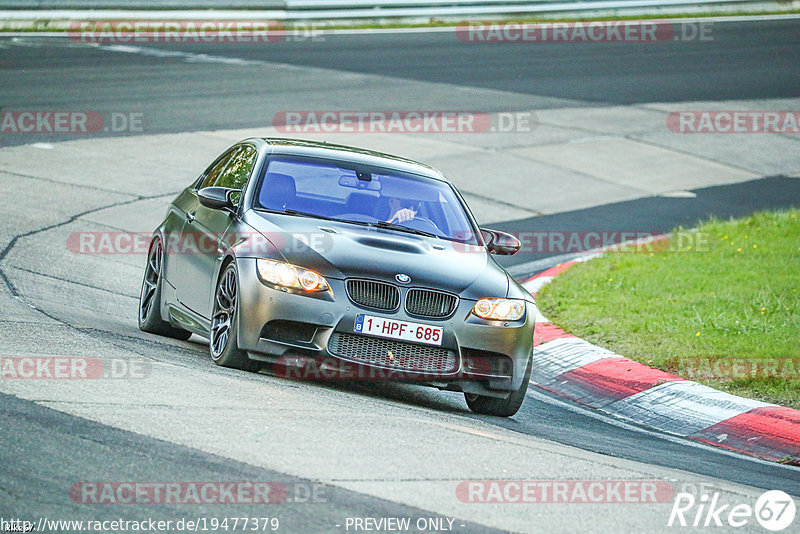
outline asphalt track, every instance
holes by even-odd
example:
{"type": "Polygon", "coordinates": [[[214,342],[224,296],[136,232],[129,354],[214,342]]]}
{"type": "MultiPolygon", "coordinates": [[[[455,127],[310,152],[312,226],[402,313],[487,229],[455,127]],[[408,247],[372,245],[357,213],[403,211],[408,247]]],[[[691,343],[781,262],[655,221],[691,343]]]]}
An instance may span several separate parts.
{"type": "MultiPolygon", "coordinates": [[[[4,109],[54,109],[60,106],[104,112],[143,112],[147,133],[236,128],[269,124],[276,113],[287,110],[320,109],[372,110],[377,109],[415,109],[425,102],[425,109],[481,110],[486,112],[537,109],[555,104],[601,106],[655,102],[716,101],[797,97],[800,82],[800,46],[797,20],[753,22],[708,23],[714,39],[641,43],[510,43],[464,44],[451,33],[408,33],[337,35],[288,37],[280,43],[153,44],[140,46],[188,52],[196,58],[164,57],[157,61],[137,53],[98,54],[91,47],[73,46],[69,39],[59,39],[61,46],[38,46],[29,38],[27,46],[15,46],[4,39],[4,52],[0,64],[0,106],[4,109]],[[477,91],[415,93],[402,90],[404,85],[388,83],[378,89],[359,90],[357,78],[345,83],[338,77],[308,80],[299,73],[295,78],[272,72],[259,62],[318,68],[504,92],[503,98],[488,100],[477,91]],[[225,58],[254,63],[242,65],[224,63],[225,58]]],[[[2,145],[27,142],[24,136],[2,136],[2,145]]]]}
{"type": "MultiPolygon", "coordinates": [[[[427,95],[426,108],[503,111],[561,105],[605,106],[615,104],[701,100],[792,98],[800,97],[800,47],[797,22],[716,25],[714,43],[676,42],[632,46],[564,44],[532,48],[506,45],[471,48],[440,34],[333,35],[320,42],[286,42],[273,46],[189,45],[167,47],[206,57],[203,62],[133,53],[108,53],[63,41],[1,41],[0,91],[3,109],[83,109],[141,111],[147,116],[146,134],[260,126],[285,109],[416,109],[422,96],[386,88],[383,94],[337,80],[297,90],[304,66],[417,80],[514,94],[504,101],[486,100],[484,93],[438,91],[427,95]],[[292,64],[299,78],[287,77],[283,70],[271,74],[259,61],[292,64]],[[225,57],[255,62],[229,70],[225,57]]],[[[510,420],[471,416],[459,397],[399,384],[285,384],[270,377],[227,372],[211,365],[202,342],[176,343],[138,334],[123,313],[105,315],[89,280],[82,287],[53,273],[45,282],[12,282],[1,263],[7,292],[28,302],[36,284],[75,295],[72,303],[39,304],[41,319],[31,320],[30,347],[6,341],[3,354],[36,349],[36,326],[58,330],[48,342],[56,346],[103,344],[180,370],[186,381],[156,383],[198,401],[187,385],[192,376],[205,385],[222,377],[253,392],[278,390],[304,396],[301,400],[331,404],[354,428],[350,446],[360,446],[358,416],[373,407],[387,419],[413,417],[426,423],[466,427],[465,446],[482,433],[509,431],[529,447],[535,473],[542,451],[579,451],[547,475],[564,479],[604,477],[603,466],[625,465],[630,472],[696,484],[705,479],[712,486],[748,494],[744,487],[783,490],[800,497],[800,472],[649,432],[583,411],[578,407],[533,391],[519,414],[510,420]]],[[[405,480],[390,460],[393,475],[362,480],[364,492],[346,488],[354,482],[330,475],[330,467],[319,468],[316,476],[300,477],[289,473],[314,469],[268,469],[268,456],[253,452],[252,462],[241,462],[241,454],[209,454],[210,446],[187,447],[184,438],[160,439],[124,420],[136,418],[138,405],[122,406],[113,426],[82,418],[79,391],[71,409],[42,392],[42,398],[1,395],[0,472],[0,516],[109,518],[152,515],[153,508],[88,507],[68,501],[65,488],[79,480],[270,480],[292,485],[331,483],[331,501],[305,506],[281,506],[278,512],[287,531],[342,531],[335,525],[352,516],[425,516],[441,506],[437,501],[420,509],[380,495],[393,494],[387,487],[405,480]]],[[[665,230],[712,216],[742,215],[757,209],[797,205],[800,194],[799,179],[779,176],[770,179],[697,189],[692,199],[652,197],[496,224],[510,230],[607,228],[665,230]]],[[[16,210],[2,216],[3,262],[39,233],[46,239],[51,226],[80,222],[79,214],[119,200],[115,191],[107,200],[75,197],[75,209],[38,224],[20,223],[16,210]]],[[[162,506],[154,511],[162,518],[212,514],[220,517],[244,510],[241,505],[233,510],[162,506]]],[[[14,263],[14,277],[24,268],[39,272],[56,271],[44,247],[31,247],[30,263],[14,263]]],[[[212,415],[203,429],[210,441],[238,440],[212,415]]],[[[489,512],[478,524],[458,519],[459,531],[489,531],[488,525],[508,525],[489,512]]],[[[548,513],[540,526],[562,532],[573,531],[571,518],[548,513]]],[[[1,137],[1,146],[65,140],[46,135],[1,137]]],[[[504,478],[492,448],[483,448],[481,461],[492,465],[483,478],[504,478]]],[[[404,425],[386,440],[395,447],[413,447],[414,437],[404,425]]],[[[642,530],[633,510],[614,517],[622,531],[642,530]]],[[[446,476],[417,479],[423,484],[454,483],[470,476],[459,469],[446,476]]],[[[352,452],[320,434],[320,443],[350,461],[352,452]]],[[[108,299],[133,305],[126,285],[108,299]]],[[[511,263],[520,264],[548,257],[548,253],[514,257],[511,263]]],[[[301,417],[283,421],[286,433],[306,424],[301,417]]],[[[355,462],[350,470],[353,480],[372,470],[355,462]]],[[[666,524],[662,512],[647,516],[653,526],[666,524]]],[[[258,417],[271,417],[267,407],[252,406],[258,417]]],[[[612,525],[603,514],[594,528],[612,525]]],[[[335,433],[336,420],[319,431],[335,433]]],[[[298,460],[290,451],[277,451],[289,460],[298,460]]],[[[511,530],[536,531],[534,523],[511,530]]],[[[161,191],[159,209],[169,196],[161,191]]],[[[158,428],[157,420],[141,422],[158,428]]]]}
{"type": "MultiPolygon", "coordinates": [[[[524,236],[526,231],[539,233],[578,232],[599,228],[608,233],[610,242],[619,243],[624,233],[636,228],[646,234],[655,235],[669,232],[679,226],[691,228],[701,221],[714,217],[721,219],[742,217],[759,210],[789,208],[797,205],[800,198],[800,180],[783,176],[772,176],[756,180],[735,184],[696,189],[691,191],[695,196],[691,198],[648,197],[629,201],[612,203],[586,209],[493,224],[498,229],[524,236]]],[[[502,264],[520,275],[528,274],[532,270],[525,265],[533,265],[535,270],[543,270],[535,265],[551,257],[578,252],[564,248],[543,248],[523,251],[513,256],[499,259],[502,264]]]]}

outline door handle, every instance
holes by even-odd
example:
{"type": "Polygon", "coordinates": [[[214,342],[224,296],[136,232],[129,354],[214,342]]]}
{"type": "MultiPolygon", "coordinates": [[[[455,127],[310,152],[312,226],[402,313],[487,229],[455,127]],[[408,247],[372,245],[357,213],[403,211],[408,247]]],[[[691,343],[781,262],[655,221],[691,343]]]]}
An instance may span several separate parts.
{"type": "Polygon", "coordinates": [[[196,212],[192,212],[190,213],[186,213],[186,217],[189,223],[194,221],[196,216],[196,212]]]}

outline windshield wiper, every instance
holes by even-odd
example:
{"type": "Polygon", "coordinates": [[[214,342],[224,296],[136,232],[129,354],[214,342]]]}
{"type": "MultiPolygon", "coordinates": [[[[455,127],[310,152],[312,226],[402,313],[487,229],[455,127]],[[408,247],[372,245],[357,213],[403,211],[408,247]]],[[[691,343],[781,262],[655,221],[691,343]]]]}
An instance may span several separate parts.
{"type": "Polygon", "coordinates": [[[306,212],[287,208],[282,210],[267,210],[274,213],[305,217],[320,219],[325,220],[337,220],[330,217],[309,212],[306,212]]]}
{"type": "Polygon", "coordinates": [[[402,225],[394,223],[391,223],[379,220],[372,225],[380,228],[391,229],[424,236],[429,237],[440,239],[442,237],[433,233],[420,230],[412,228],[402,225]]]}
{"type": "Polygon", "coordinates": [[[257,210],[273,213],[313,218],[358,225],[363,226],[376,227],[384,229],[390,229],[438,239],[442,239],[442,236],[432,233],[408,227],[394,223],[389,223],[384,221],[370,222],[355,221],[351,220],[332,217],[291,209],[276,210],[265,208],[257,208],[257,210]]]}

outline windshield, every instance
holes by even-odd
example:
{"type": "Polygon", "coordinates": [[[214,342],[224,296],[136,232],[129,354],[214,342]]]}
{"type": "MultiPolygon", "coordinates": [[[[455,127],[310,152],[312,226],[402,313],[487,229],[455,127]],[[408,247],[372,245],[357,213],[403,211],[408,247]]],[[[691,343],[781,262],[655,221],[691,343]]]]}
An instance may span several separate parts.
{"type": "Polygon", "coordinates": [[[262,209],[323,218],[352,223],[378,226],[477,245],[475,232],[463,205],[451,186],[446,183],[399,171],[324,159],[289,156],[278,156],[270,159],[267,169],[255,194],[255,206],[262,209]]]}

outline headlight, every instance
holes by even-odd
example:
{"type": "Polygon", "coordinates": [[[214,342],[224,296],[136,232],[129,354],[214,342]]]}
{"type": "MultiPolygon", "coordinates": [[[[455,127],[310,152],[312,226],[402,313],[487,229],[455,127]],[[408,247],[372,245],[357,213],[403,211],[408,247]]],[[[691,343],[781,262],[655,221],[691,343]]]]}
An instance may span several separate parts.
{"type": "Polygon", "coordinates": [[[329,290],[329,286],[325,278],[313,271],[304,269],[284,262],[262,259],[257,259],[256,262],[258,274],[261,280],[274,285],[298,289],[311,292],[317,292],[329,290]]]}
{"type": "Polygon", "coordinates": [[[478,301],[473,308],[473,313],[479,317],[486,319],[509,321],[518,320],[524,316],[525,306],[523,301],[500,298],[486,298],[478,301]]]}

